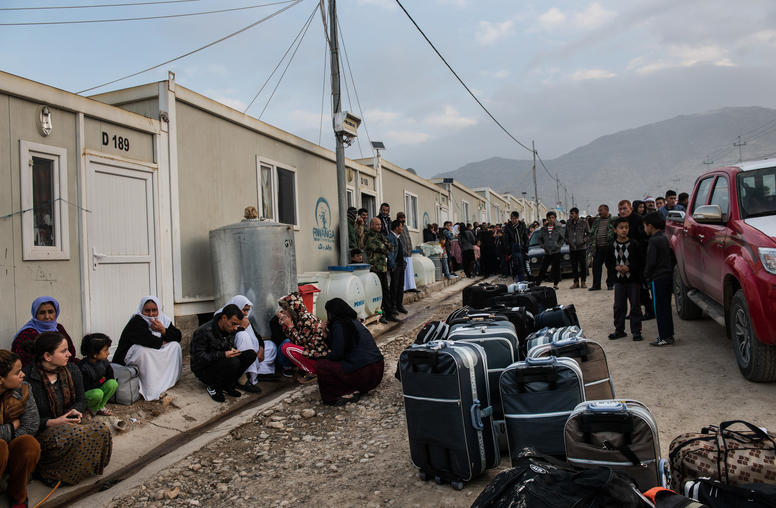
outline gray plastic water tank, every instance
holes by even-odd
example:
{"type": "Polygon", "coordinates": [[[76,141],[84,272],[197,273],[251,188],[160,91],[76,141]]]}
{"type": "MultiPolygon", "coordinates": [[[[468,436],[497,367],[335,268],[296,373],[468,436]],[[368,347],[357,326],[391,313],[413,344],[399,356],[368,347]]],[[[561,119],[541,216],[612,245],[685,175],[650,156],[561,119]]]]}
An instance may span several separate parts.
{"type": "Polygon", "coordinates": [[[254,303],[252,321],[257,332],[264,337],[271,337],[269,321],[278,308],[277,302],[279,298],[297,290],[297,272],[293,231],[291,226],[268,221],[245,221],[209,231],[209,236],[216,305],[218,309],[235,295],[242,294],[254,303]]]}

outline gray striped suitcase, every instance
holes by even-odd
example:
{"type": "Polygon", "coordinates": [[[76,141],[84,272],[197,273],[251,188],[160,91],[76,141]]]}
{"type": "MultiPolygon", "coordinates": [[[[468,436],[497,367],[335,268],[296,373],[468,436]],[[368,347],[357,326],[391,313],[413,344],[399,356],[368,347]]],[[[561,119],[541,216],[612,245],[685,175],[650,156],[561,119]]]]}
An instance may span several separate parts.
{"type": "Polygon", "coordinates": [[[524,361],[514,363],[502,373],[499,384],[503,409],[505,417],[510,456],[514,464],[523,449],[529,447],[541,454],[562,457],[565,452],[563,437],[563,431],[566,420],[576,406],[585,399],[582,374],[577,362],[569,358],[544,357],[546,358],[528,358],[524,361]]]}

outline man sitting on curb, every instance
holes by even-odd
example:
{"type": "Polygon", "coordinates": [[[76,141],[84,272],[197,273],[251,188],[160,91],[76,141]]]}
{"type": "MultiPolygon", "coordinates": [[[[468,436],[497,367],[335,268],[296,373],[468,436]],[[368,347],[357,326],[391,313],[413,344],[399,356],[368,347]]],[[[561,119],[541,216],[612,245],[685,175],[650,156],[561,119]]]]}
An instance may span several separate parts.
{"type": "Polygon", "coordinates": [[[240,309],[235,304],[229,304],[224,307],[221,312],[214,315],[213,319],[196,329],[193,335],[190,348],[190,357],[191,369],[195,376],[206,385],[208,394],[216,402],[225,402],[224,393],[233,397],[238,397],[242,394],[236,389],[238,379],[256,359],[257,352],[250,349],[242,351],[235,348],[235,337],[244,316],[240,309]]]}

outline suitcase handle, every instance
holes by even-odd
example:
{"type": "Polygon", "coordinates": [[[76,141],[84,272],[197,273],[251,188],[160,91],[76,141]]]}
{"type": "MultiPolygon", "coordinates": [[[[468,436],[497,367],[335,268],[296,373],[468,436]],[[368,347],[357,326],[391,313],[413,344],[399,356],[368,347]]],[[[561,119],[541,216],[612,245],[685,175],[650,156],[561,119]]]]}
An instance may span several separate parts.
{"type": "Polygon", "coordinates": [[[546,357],[542,357],[538,358],[528,357],[525,361],[528,366],[537,366],[556,365],[557,361],[555,356],[550,356],[546,357]]]}
{"type": "Polygon", "coordinates": [[[595,413],[598,412],[622,412],[627,411],[627,406],[624,402],[620,401],[612,400],[602,400],[600,401],[596,401],[588,402],[586,406],[587,410],[595,413]]]}
{"type": "Polygon", "coordinates": [[[560,348],[565,346],[576,345],[581,343],[581,342],[578,336],[572,336],[567,338],[556,341],[552,343],[554,347],[560,348]]]}
{"type": "Polygon", "coordinates": [[[487,417],[492,415],[492,407],[481,408],[481,402],[477,399],[475,399],[470,409],[470,413],[472,425],[475,430],[480,431],[484,430],[484,425],[482,421],[482,417],[487,417]]]}

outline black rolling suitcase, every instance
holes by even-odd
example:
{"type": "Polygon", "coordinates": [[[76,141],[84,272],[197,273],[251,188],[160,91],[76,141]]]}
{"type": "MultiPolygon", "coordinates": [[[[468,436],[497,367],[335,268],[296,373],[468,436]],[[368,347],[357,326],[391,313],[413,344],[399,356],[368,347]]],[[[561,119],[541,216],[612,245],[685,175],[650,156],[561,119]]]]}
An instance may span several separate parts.
{"type": "Polygon", "coordinates": [[[529,293],[513,293],[509,294],[505,294],[493,297],[487,306],[520,307],[525,307],[527,311],[535,316],[545,309],[539,302],[535,296],[529,293]]]}
{"type": "Polygon", "coordinates": [[[535,286],[529,283],[522,282],[509,285],[507,289],[508,293],[512,294],[513,293],[530,294],[536,299],[542,310],[553,307],[558,305],[556,290],[547,286],[535,286]]]}
{"type": "Polygon", "coordinates": [[[539,453],[559,457],[565,456],[564,437],[564,426],[567,418],[578,404],[585,400],[582,373],[576,361],[572,359],[560,357],[530,358],[513,364],[502,373],[499,384],[511,459],[514,465],[524,448],[529,447],[539,453]]]}
{"type": "Polygon", "coordinates": [[[499,295],[507,294],[507,286],[503,284],[480,283],[475,285],[469,286],[463,289],[462,293],[463,297],[463,306],[469,306],[477,308],[487,307],[490,303],[491,299],[499,295]]]}
{"type": "Polygon", "coordinates": [[[450,482],[453,487],[460,490],[464,482],[476,477],[487,469],[498,466],[500,459],[497,437],[493,426],[492,409],[490,405],[487,356],[483,348],[476,344],[466,342],[434,341],[423,345],[412,345],[400,354],[399,364],[409,440],[411,459],[423,480],[433,478],[438,482],[450,482]]]}
{"type": "Polygon", "coordinates": [[[541,312],[535,316],[535,325],[537,329],[548,327],[558,328],[568,326],[580,326],[574,305],[570,305],[560,305],[549,308],[541,312]]]}
{"type": "Polygon", "coordinates": [[[457,323],[468,322],[474,322],[485,319],[499,319],[504,318],[511,322],[515,328],[515,332],[519,340],[522,341],[534,331],[534,316],[524,307],[491,306],[486,308],[476,309],[478,308],[464,307],[452,312],[446,320],[447,324],[452,326],[457,323]]]}

